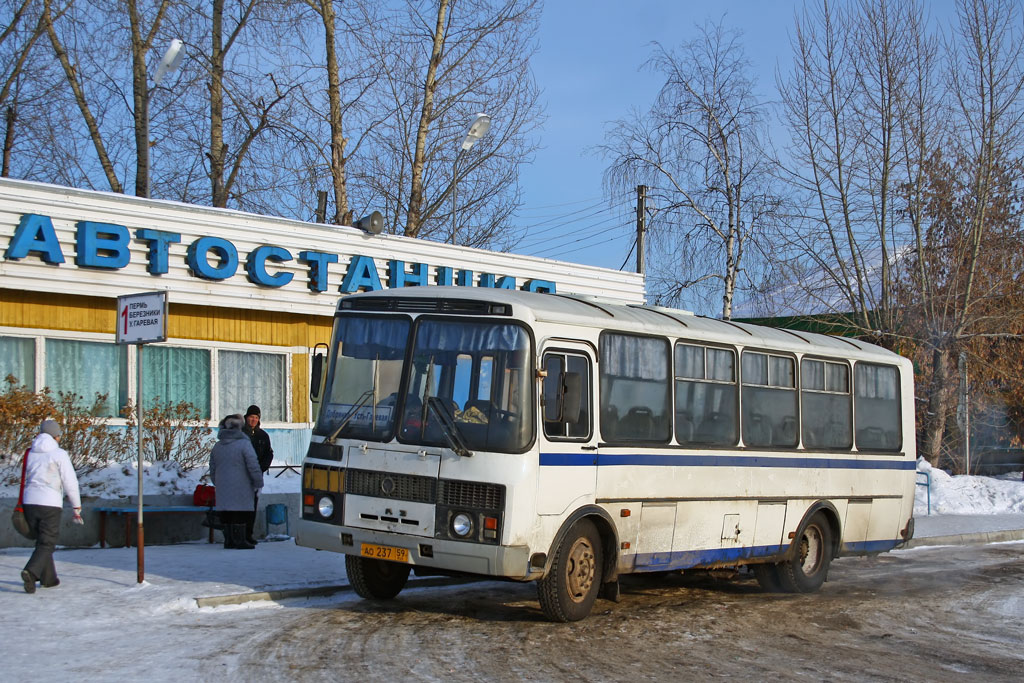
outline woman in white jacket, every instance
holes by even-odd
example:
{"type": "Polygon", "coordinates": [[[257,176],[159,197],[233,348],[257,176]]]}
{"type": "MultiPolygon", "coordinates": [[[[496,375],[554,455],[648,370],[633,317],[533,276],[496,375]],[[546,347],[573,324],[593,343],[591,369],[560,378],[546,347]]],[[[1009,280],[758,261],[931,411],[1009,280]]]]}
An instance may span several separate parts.
{"type": "Polygon", "coordinates": [[[56,573],[53,556],[59,534],[63,500],[65,494],[73,508],[73,522],[82,524],[79,486],[75,472],[67,452],[59,447],[58,442],[62,432],[58,423],[48,418],[41,425],[39,434],[35,437],[27,454],[23,500],[23,506],[28,524],[36,532],[36,547],[21,575],[26,593],[35,593],[37,581],[44,587],[55,587],[60,583],[56,573]]]}

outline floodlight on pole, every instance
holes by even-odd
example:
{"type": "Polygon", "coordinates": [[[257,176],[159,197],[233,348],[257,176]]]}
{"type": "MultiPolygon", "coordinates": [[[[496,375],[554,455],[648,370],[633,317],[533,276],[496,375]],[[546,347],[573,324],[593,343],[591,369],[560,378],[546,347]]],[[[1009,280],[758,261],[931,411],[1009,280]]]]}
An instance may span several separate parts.
{"type": "Polygon", "coordinates": [[[174,71],[179,67],[184,56],[183,43],[180,39],[174,39],[165,53],[159,64],[153,79],[155,86],[159,86],[165,75],[174,71]]]}
{"type": "MultiPolygon", "coordinates": [[[[154,89],[160,85],[165,76],[174,71],[179,67],[184,56],[183,42],[178,39],[174,39],[163,56],[153,77],[154,89]]],[[[143,159],[145,171],[143,182],[144,187],[141,196],[149,197],[150,165],[149,148],[150,144],[149,133],[149,101],[152,93],[147,84],[146,93],[146,101],[144,121],[144,144],[140,154],[143,159]]]]}
{"type": "Polygon", "coordinates": [[[457,153],[453,165],[452,191],[453,203],[453,209],[451,243],[456,244],[457,228],[457,166],[459,158],[463,152],[470,150],[474,144],[486,135],[491,125],[491,117],[484,113],[476,114],[467,131],[461,145],[461,149],[457,153]]]}
{"type": "Polygon", "coordinates": [[[478,113],[469,127],[460,148],[467,151],[488,132],[491,124],[491,117],[484,113],[478,113]]]}

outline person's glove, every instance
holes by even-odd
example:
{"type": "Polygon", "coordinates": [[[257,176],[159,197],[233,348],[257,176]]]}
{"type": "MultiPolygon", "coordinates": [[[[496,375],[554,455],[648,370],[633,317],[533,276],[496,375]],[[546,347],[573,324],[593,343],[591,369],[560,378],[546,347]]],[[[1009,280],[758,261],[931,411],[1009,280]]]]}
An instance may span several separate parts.
{"type": "Polygon", "coordinates": [[[79,525],[83,525],[84,521],[81,515],[81,511],[78,509],[73,510],[73,523],[79,525]]]}

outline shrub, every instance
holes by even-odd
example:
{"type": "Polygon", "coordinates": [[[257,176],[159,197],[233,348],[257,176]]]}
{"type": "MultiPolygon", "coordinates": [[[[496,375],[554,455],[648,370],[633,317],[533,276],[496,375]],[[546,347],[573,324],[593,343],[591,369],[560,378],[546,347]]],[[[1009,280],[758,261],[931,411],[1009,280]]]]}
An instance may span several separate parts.
{"type": "MultiPolygon", "coordinates": [[[[196,406],[186,401],[174,403],[161,401],[157,396],[149,408],[143,410],[143,457],[151,461],[177,461],[185,470],[206,465],[213,443],[212,432],[196,406]]],[[[125,409],[131,447],[135,449],[137,427],[135,407],[130,403],[125,409]]]]}
{"type": "Polygon", "coordinates": [[[20,464],[20,457],[30,445],[43,420],[56,415],[56,407],[48,389],[33,393],[24,386],[19,386],[16,379],[8,374],[4,381],[6,386],[0,397],[0,454],[4,455],[17,456],[20,464]]]}

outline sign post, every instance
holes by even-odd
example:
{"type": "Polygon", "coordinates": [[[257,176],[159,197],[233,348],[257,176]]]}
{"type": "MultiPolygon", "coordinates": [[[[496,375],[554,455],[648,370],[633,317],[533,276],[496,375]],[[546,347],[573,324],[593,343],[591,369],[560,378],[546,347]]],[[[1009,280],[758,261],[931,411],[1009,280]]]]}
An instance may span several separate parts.
{"type": "Polygon", "coordinates": [[[137,376],[136,393],[138,496],[137,521],[137,583],[144,582],[144,530],[143,507],[143,346],[147,343],[167,341],[167,291],[118,296],[117,302],[116,343],[121,344],[135,344],[137,376]]]}

